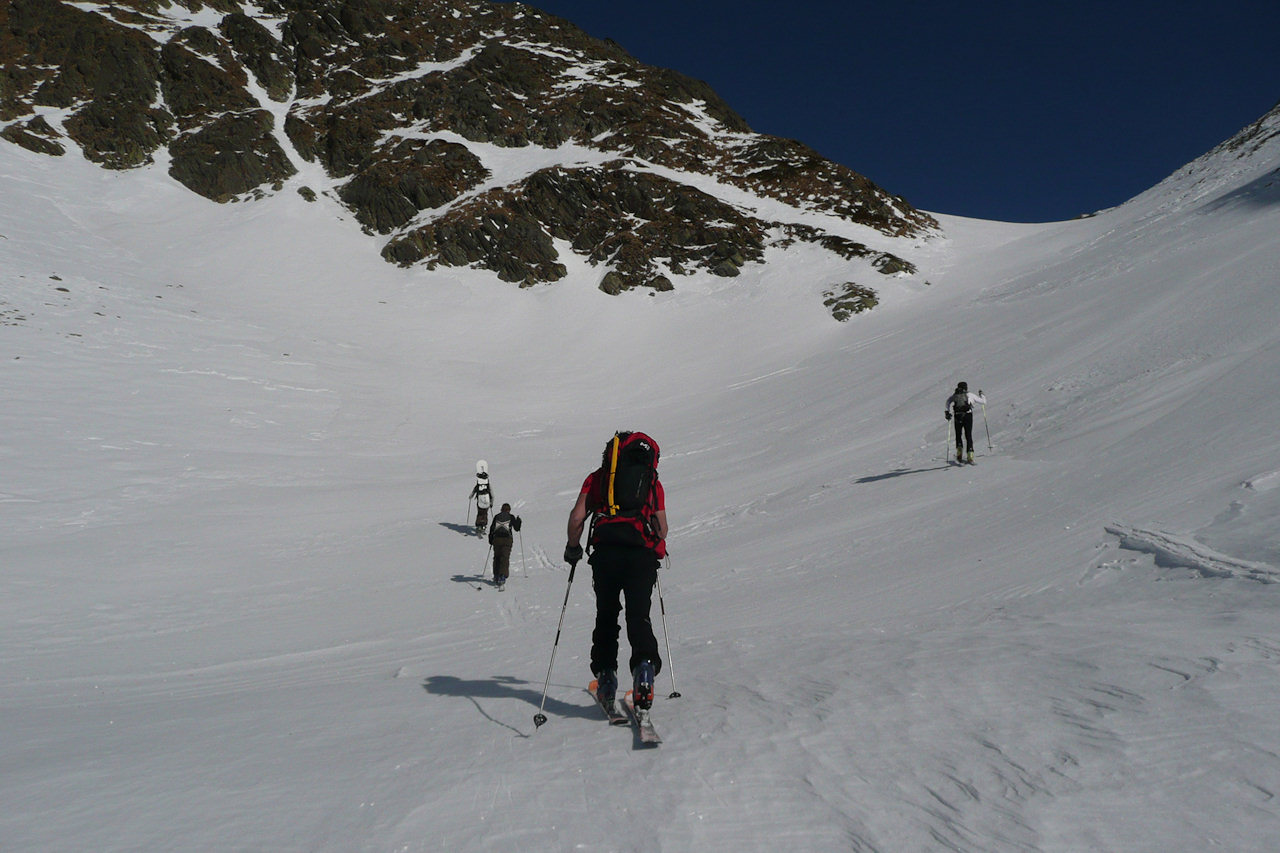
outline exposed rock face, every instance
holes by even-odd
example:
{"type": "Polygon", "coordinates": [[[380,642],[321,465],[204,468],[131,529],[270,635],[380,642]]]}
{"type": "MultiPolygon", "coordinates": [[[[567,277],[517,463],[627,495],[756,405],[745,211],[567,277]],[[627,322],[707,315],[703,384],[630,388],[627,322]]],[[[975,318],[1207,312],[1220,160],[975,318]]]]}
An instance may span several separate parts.
{"type": "Polygon", "coordinates": [[[878,304],[878,296],[873,289],[851,282],[847,282],[837,288],[833,288],[824,292],[824,304],[831,313],[834,319],[841,322],[848,320],[852,315],[869,310],[878,304]]]}
{"type": "Polygon", "coordinates": [[[599,167],[572,169],[557,167],[540,170],[514,186],[493,191],[456,207],[444,216],[388,243],[383,255],[402,265],[425,261],[430,265],[476,263],[496,271],[501,279],[528,284],[563,278],[566,269],[557,262],[551,238],[563,240],[595,263],[613,268],[601,288],[613,294],[639,285],[667,291],[673,286],[658,264],[677,275],[692,267],[706,268],[718,275],[733,276],[748,260],[761,260],[766,240],[766,224],[697,189],[657,175],[628,168],[628,161],[615,161],[599,167]],[[503,239],[507,231],[521,234],[528,252],[511,245],[500,252],[485,252],[486,245],[503,239]]]}
{"type": "Polygon", "coordinates": [[[225,16],[219,26],[219,31],[227,41],[232,52],[238,57],[260,86],[265,89],[270,99],[277,102],[287,102],[293,89],[292,54],[271,33],[263,24],[241,12],[234,12],[225,16]]]}
{"type": "Polygon", "coordinates": [[[357,218],[366,226],[384,235],[408,223],[421,211],[441,207],[489,177],[489,173],[478,158],[463,145],[438,139],[429,140],[397,140],[377,156],[368,159],[362,169],[339,189],[340,198],[355,210],[357,218]]]}
{"type": "Polygon", "coordinates": [[[236,63],[226,45],[206,29],[199,27],[188,27],[179,32],[160,48],[161,68],[160,85],[164,100],[176,120],[179,130],[184,131],[201,126],[222,114],[255,110],[260,106],[246,90],[247,77],[243,68],[236,63]]]}
{"type": "Polygon", "coordinates": [[[558,280],[566,274],[557,246],[567,246],[601,268],[601,289],[614,294],[635,287],[672,289],[672,279],[700,269],[731,277],[745,264],[762,261],[767,245],[806,240],[890,274],[914,272],[909,262],[810,227],[765,221],[694,186],[713,181],[802,210],[828,213],[896,238],[927,235],[937,222],[846,167],[826,160],[799,142],[757,134],[703,82],[637,62],[615,43],[593,39],[567,22],[519,4],[466,0],[264,0],[255,11],[236,0],[119,1],[94,11],[57,0],[10,0],[0,11],[0,138],[46,155],[64,153],[68,141],[108,169],[149,165],[163,146],[170,156],[170,175],[195,192],[219,202],[280,190],[302,160],[320,164],[333,183],[330,190],[369,232],[388,236],[383,255],[398,264],[477,265],[521,286],[558,280]],[[496,173],[496,149],[566,147],[562,165],[514,174],[496,173]]]}
{"type": "Polygon", "coordinates": [[[121,169],[150,164],[159,147],[170,146],[173,176],[200,194],[219,201],[265,184],[276,184],[297,171],[269,132],[273,120],[246,89],[248,76],[227,39],[198,25],[178,29],[155,18],[158,3],[123,3],[109,8],[114,19],[53,0],[11,0],[7,21],[0,19],[0,59],[3,63],[0,121],[31,114],[33,107],[55,107],[71,111],[62,124],[67,136],[81,147],[86,157],[109,168],[121,169]],[[155,33],[169,33],[168,39],[158,43],[155,33]]]}
{"type": "Polygon", "coordinates": [[[24,122],[17,122],[9,125],[0,130],[0,137],[34,152],[54,156],[60,156],[66,152],[64,146],[57,141],[59,135],[42,116],[37,116],[24,122]]]}
{"type": "Polygon", "coordinates": [[[1254,153],[1269,141],[1280,135],[1280,103],[1276,103],[1267,114],[1243,129],[1225,142],[1219,147],[1229,151],[1239,152],[1241,157],[1254,153]]]}
{"type": "Polygon", "coordinates": [[[63,124],[66,134],[82,148],[86,157],[110,168],[126,168],[151,162],[151,154],[170,136],[168,113],[153,107],[158,95],[159,55],[155,42],[141,31],[118,25],[102,16],[53,0],[14,0],[7,5],[7,21],[0,17],[0,62],[4,63],[0,89],[0,121],[31,115],[30,104],[74,110],[63,124]]]}
{"type": "Polygon", "coordinates": [[[271,133],[272,117],[265,109],[226,113],[194,131],[180,136],[169,146],[173,159],[169,174],[194,191],[208,198],[221,202],[268,184],[279,190],[282,179],[296,171],[271,133]]]}

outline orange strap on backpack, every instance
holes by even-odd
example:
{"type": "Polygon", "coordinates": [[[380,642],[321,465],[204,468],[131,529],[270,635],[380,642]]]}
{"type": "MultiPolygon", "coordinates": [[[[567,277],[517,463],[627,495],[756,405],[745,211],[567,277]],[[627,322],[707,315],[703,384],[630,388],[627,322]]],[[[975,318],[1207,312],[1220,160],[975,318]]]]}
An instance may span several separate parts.
{"type": "Polygon", "coordinates": [[[619,451],[620,439],[615,433],[609,444],[609,468],[607,478],[605,501],[605,515],[616,516],[620,509],[615,500],[614,488],[619,451]]]}

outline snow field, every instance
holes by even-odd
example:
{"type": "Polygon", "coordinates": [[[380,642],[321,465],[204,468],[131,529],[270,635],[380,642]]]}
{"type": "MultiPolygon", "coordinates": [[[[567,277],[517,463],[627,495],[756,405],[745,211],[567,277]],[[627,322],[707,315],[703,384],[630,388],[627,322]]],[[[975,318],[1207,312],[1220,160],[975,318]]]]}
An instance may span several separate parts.
{"type": "Polygon", "coordinates": [[[0,671],[2,847],[17,850],[778,850],[1270,850],[1278,826],[1276,554],[1277,212],[1264,182],[1277,158],[1266,148],[1244,167],[1220,151],[1196,170],[1198,197],[1173,182],[1092,220],[1025,227],[943,218],[947,236],[926,248],[919,280],[890,289],[882,307],[839,325],[815,297],[842,270],[821,253],[785,254],[733,281],[694,278],[667,295],[598,296],[598,272],[571,258],[568,281],[521,292],[478,272],[392,269],[334,208],[286,194],[251,205],[209,206],[152,172],[107,175],[84,163],[52,161],[0,147],[0,306],[5,407],[0,412],[0,671]],[[642,428],[659,440],[673,532],[662,584],[680,699],[669,700],[671,667],[659,675],[655,718],[665,745],[637,750],[629,731],[607,728],[584,691],[593,606],[586,566],[574,578],[540,730],[533,727],[569,573],[560,559],[567,509],[607,437],[617,428],[642,428]],[[477,588],[486,545],[465,532],[474,459],[488,459],[496,495],[526,519],[507,591],[477,588]],[[976,467],[947,467],[943,400],[959,378],[987,392],[992,451],[979,417],[976,467]],[[628,392],[604,381],[628,365],[628,392]]]}

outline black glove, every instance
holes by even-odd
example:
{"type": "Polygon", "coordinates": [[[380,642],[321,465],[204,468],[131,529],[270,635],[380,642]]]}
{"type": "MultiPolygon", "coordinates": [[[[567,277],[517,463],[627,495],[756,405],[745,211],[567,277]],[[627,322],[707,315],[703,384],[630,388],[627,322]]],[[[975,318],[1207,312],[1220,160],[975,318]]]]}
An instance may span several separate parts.
{"type": "Polygon", "coordinates": [[[949,411],[945,411],[944,414],[944,418],[949,421],[951,418],[951,412],[949,411]]]}
{"type": "Polygon", "coordinates": [[[579,545],[570,544],[566,546],[564,554],[564,561],[574,567],[583,558],[583,548],[579,545]]]}
{"type": "Polygon", "coordinates": [[[513,528],[516,532],[520,532],[522,524],[522,520],[519,516],[515,516],[512,524],[513,528]]]}

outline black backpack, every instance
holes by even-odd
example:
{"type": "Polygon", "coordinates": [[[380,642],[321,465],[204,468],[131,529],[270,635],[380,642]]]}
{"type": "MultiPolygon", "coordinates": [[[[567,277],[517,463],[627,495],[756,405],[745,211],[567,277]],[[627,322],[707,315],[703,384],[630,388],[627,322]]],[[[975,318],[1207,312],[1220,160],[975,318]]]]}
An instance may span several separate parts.
{"type": "Polygon", "coordinates": [[[656,469],[660,455],[659,447],[651,437],[639,432],[618,432],[606,445],[590,502],[594,516],[589,542],[592,546],[605,545],[622,545],[654,548],[659,543],[653,532],[652,516],[655,511],[655,488],[658,478],[656,469]]]}

